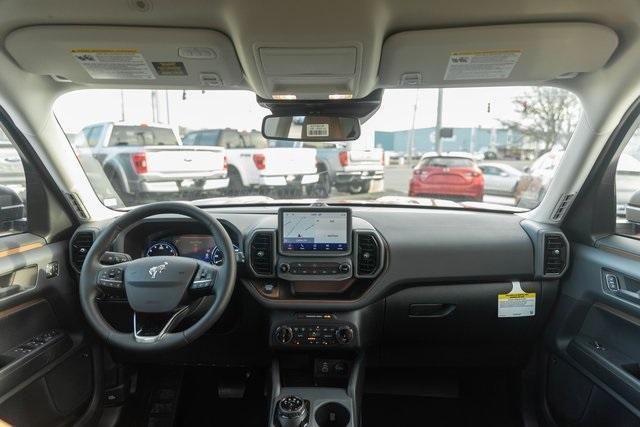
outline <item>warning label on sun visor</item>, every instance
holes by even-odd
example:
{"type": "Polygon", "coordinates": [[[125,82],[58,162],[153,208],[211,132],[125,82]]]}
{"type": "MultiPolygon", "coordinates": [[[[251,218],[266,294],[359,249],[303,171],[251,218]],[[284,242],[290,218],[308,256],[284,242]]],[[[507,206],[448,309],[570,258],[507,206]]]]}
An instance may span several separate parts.
{"type": "Polygon", "coordinates": [[[146,80],[155,79],[155,76],[141,53],[136,49],[72,49],[71,52],[75,59],[93,79],[107,80],[146,80]]]}
{"type": "Polygon", "coordinates": [[[518,62],[523,50],[492,50],[488,51],[478,51],[456,52],[451,53],[444,80],[468,80],[491,79],[505,79],[509,77],[513,69],[518,62]]]}
{"type": "Polygon", "coordinates": [[[513,286],[512,291],[506,294],[498,294],[498,318],[513,317],[527,317],[535,315],[535,310],[536,294],[523,291],[519,282],[515,281],[512,285],[513,286]]]}

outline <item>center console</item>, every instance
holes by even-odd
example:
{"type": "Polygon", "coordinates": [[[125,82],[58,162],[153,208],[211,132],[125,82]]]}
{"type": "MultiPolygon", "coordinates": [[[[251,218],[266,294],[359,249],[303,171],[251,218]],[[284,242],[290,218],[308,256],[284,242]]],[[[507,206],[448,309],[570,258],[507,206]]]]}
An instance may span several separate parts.
{"type": "Polygon", "coordinates": [[[261,303],[270,308],[270,346],[274,351],[270,418],[270,427],[359,427],[359,404],[363,374],[362,361],[363,350],[379,329],[374,320],[379,317],[381,306],[376,304],[358,311],[342,310],[322,312],[307,309],[314,301],[335,301],[338,305],[359,298],[373,283],[384,267],[385,257],[384,242],[373,226],[359,218],[353,218],[351,208],[320,206],[305,207],[285,207],[278,209],[277,228],[267,228],[265,222],[248,237],[247,263],[251,274],[244,276],[245,284],[261,303]]]}
{"type": "Polygon", "coordinates": [[[277,227],[270,229],[261,228],[254,230],[248,238],[247,249],[248,266],[251,274],[243,278],[244,283],[261,302],[267,305],[273,303],[323,299],[328,300],[347,301],[356,299],[366,291],[383,269],[385,260],[385,250],[382,238],[370,224],[359,218],[353,218],[350,208],[319,205],[308,207],[283,207],[278,210],[277,227]]]}
{"type": "Polygon", "coordinates": [[[290,375],[277,359],[273,362],[271,370],[271,383],[272,389],[269,427],[356,427],[361,425],[360,420],[359,404],[362,396],[363,366],[363,360],[358,358],[352,362],[342,360],[334,362],[348,364],[342,376],[342,382],[335,381],[328,386],[317,386],[310,382],[306,384],[287,378],[290,375]]]}

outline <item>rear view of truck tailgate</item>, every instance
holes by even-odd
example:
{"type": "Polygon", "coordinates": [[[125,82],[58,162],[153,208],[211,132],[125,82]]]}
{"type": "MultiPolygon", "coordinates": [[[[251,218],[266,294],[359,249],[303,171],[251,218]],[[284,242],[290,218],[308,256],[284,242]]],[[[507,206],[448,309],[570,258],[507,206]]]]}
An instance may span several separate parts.
{"type": "Polygon", "coordinates": [[[146,147],[146,156],[148,173],[166,173],[177,174],[185,172],[219,172],[223,170],[224,166],[224,158],[225,154],[223,149],[204,147],[190,147],[181,146],[177,147],[146,147]]]}

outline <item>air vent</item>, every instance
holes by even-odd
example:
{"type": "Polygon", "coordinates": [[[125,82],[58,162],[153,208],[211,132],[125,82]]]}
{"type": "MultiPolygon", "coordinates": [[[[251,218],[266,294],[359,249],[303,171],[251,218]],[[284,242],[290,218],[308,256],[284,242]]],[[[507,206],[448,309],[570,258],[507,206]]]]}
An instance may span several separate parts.
{"type": "Polygon", "coordinates": [[[561,221],[566,213],[571,204],[572,200],[573,200],[574,194],[564,194],[560,199],[553,212],[551,217],[552,221],[557,222],[561,221]]]}
{"type": "Polygon", "coordinates": [[[94,232],[77,232],[73,237],[71,241],[71,261],[76,270],[80,271],[87,254],[94,241],[94,232]]]}
{"type": "Polygon", "coordinates": [[[251,239],[250,248],[250,260],[252,268],[256,274],[261,275],[270,276],[274,274],[274,232],[256,232],[251,239]]]}
{"type": "Polygon", "coordinates": [[[372,233],[357,233],[357,265],[356,274],[359,276],[370,276],[375,274],[379,268],[381,261],[381,249],[377,239],[372,233]]]}
{"type": "Polygon", "coordinates": [[[84,206],[76,194],[72,193],[67,193],[67,196],[74,210],[80,219],[88,219],[88,215],[86,210],[84,206]]]}
{"type": "Polygon", "coordinates": [[[544,276],[549,275],[553,276],[562,274],[565,270],[567,258],[567,245],[565,240],[562,235],[556,234],[546,234],[544,237],[544,276]]]}

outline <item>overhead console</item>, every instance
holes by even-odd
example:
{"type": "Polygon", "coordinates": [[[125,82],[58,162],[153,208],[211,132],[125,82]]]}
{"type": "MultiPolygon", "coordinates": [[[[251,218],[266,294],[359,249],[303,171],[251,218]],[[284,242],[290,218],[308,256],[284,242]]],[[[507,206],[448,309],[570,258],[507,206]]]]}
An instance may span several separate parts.
{"type": "Polygon", "coordinates": [[[384,263],[384,246],[382,238],[371,225],[359,219],[355,228],[351,208],[318,206],[308,207],[284,207],[279,209],[277,229],[268,230],[262,229],[256,230],[249,236],[248,251],[249,268],[255,279],[248,281],[252,289],[265,298],[275,300],[300,299],[315,299],[352,300],[362,294],[381,271],[384,263]]]}

